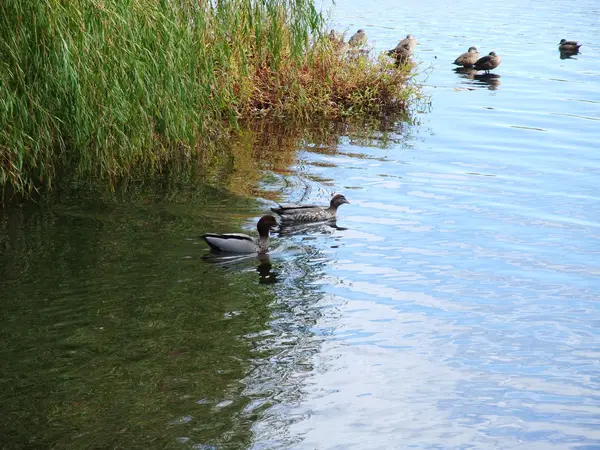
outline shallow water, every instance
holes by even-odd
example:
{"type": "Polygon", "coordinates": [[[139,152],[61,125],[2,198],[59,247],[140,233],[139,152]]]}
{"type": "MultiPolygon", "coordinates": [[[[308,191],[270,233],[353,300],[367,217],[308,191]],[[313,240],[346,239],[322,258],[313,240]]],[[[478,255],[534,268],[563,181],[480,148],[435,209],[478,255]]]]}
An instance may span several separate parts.
{"type": "Polygon", "coordinates": [[[240,150],[236,168],[218,172],[230,189],[200,188],[182,193],[171,186],[142,189],[114,203],[87,196],[62,196],[60,201],[7,210],[0,222],[2,416],[0,430],[6,448],[468,448],[600,448],[600,210],[599,206],[600,142],[600,7],[593,1],[540,3],[427,1],[403,6],[389,0],[367,5],[353,0],[337,4],[332,19],[338,29],[365,28],[377,51],[390,48],[408,32],[419,38],[416,54],[432,104],[415,125],[399,128],[402,134],[378,136],[366,140],[343,135],[314,143],[307,137],[295,155],[270,152],[281,143],[275,135],[253,141],[252,158],[240,150]],[[269,260],[211,257],[198,236],[205,231],[250,229],[277,193],[281,202],[324,202],[338,190],[352,202],[341,207],[336,229],[324,224],[276,232],[269,260]],[[472,44],[485,53],[494,50],[504,59],[493,78],[468,78],[454,72],[450,62],[472,44]],[[562,37],[583,41],[582,54],[561,60],[556,45],[562,37]],[[258,204],[228,192],[249,193],[258,195],[258,204]]]}

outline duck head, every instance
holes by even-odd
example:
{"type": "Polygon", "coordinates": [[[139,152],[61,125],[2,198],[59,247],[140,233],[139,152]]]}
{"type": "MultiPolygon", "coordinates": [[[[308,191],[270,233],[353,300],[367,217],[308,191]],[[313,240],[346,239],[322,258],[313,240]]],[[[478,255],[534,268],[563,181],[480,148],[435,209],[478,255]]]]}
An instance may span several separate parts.
{"type": "Polygon", "coordinates": [[[493,56],[493,57],[497,56],[495,52],[493,51],[489,53],[489,56],[493,56]]]}
{"type": "Polygon", "coordinates": [[[340,205],[345,204],[349,204],[350,202],[346,199],[344,195],[340,194],[335,194],[332,198],[330,202],[330,207],[334,209],[337,209],[340,205]]]}
{"type": "Polygon", "coordinates": [[[356,32],[359,33],[364,33],[364,29],[360,29],[356,32]]]}
{"type": "Polygon", "coordinates": [[[270,230],[274,227],[278,225],[277,221],[273,216],[269,215],[263,215],[259,220],[257,224],[257,228],[258,232],[261,237],[268,237],[270,230]]]}
{"type": "Polygon", "coordinates": [[[561,45],[567,42],[566,39],[561,39],[559,45],[561,45]]]}
{"type": "Polygon", "coordinates": [[[468,52],[477,52],[477,48],[475,46],[471,46],[468,50],[468,52]]]}

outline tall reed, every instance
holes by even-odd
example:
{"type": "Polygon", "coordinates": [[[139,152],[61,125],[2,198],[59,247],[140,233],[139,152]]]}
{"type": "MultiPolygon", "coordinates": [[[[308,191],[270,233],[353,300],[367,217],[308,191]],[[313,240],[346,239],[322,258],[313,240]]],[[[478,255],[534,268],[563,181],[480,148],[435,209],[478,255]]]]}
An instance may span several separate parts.
{"type": "Polygon", "coordinates": [[[176,153],[191,155],[223,136],[243,118],[269,113],[292,118],[309,117],[314,111],[325,117],[339,117],[352,112],[352,108],[367,111],[374,108],[373,100],[380,92],[358,92],[375,78],[380,81],[376,89],[389,89],[386,72],[371,65],[365,71],[354,61],[352,68],[338,66],[336,53],[321,36],[325,23],[313,0],[3,0],[0,4],[0,183],[20,193],[29,193],[38,186],[52,187],[68,169],[78,176],[117,179],[143,164],[149,170],[158,169],[176,153]],[[356,85],[350,77],[364,80],[356,85]]]}

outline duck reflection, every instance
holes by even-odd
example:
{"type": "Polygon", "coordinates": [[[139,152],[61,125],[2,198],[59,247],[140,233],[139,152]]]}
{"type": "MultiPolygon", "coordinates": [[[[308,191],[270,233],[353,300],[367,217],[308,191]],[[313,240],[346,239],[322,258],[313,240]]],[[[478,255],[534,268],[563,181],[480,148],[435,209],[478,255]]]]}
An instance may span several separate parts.
{"type": "Polygon", "coordinates": [[[273,270],[269,255],[267,254],[260,254],[256,257],[259,261],[259,265],[256,269],[259,275],[259,284],[273,284],[277,282],[277,272],[273,270]]]}
{"type": "Polygon", "coordinates": [[[309,232],[312,234],[316,233],[325,234],[332,234],[337,230],[343,231],[348,228],[338,226],[335,219],[330,221],[307,223],[282,223],[279,228],[278,232],[279,236],[292,236],[305,234],[309,232]]]}
{"type": "Polygon", "coordinates": [[[497,90],[500,84],[501,84],[500,79],[500,75],[492,73],[487,74],[474,75],[474,80],[478,81],[481,85],[487,85],[489,90],[497,90]]]}
{"type": "Polygon", "coordinates": [[[579,54],[579,51],[577,50],[560,50],[560,58],[561,60],[568,59],[572,59],[572,57],[579,54]]]}
{"type": "Polygon", "coordinates": [[[501,83],[500,80],[500,75],[492,73],[488,74],[479,74],[478,71],[472,68],[464,67],[454,69],[454,72],[458,74],[462,78],[474,81],[476,85],[482,86],[485,85],[488,89],[493,90],[499,89],[498,88],[501,83]]]}
{"type": "Polygon", "coordinates": [[[460,74],[461,78],[472,79],[479,72],[471,67],[460,67],[458,68],[453,69],[455,73],[460,74]]]}
{"type": "Polygon", "coordinates": [[[273,284],[277,282],[277,277],[278,273],[274,270],[268,254],[239,254],[235,255],[229,254],[225,255],[212,253],[209,253],[201,259],[223,269],[243,272],[252,270],[257,261],[258,263],[255,269],[259,276],[259,284],[273,284]]]}

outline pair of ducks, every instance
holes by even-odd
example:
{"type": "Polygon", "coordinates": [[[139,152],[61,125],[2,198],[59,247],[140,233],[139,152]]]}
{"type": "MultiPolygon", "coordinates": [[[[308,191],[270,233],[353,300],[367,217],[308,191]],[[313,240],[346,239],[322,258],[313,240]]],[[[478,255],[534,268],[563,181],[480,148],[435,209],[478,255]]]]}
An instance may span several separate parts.
{"type": "MultiPolygon", "coordinates": [[[[386,52],[388,56],[394,57],[398,63],[404,63],[410,58],[418,42],[412,35],[409,34],[397,44],[395,48],[386,52]]],[[[364,29],[359,29],[355,34],[350,37],[348,44],[351,47],[360,47],[366,45],[368,38],[364,29]]],[[[330,40],[335,39],[335,33],[332,29],[329,36],[330,40]]]]}
{"type": "MultiPolygon", "coordinates": [[[[212,250],[233,253],[268,253],[268,246],[269,234],[272,228],[278,225],[276,219],[271,215],[264,215],[259,220],[257,224],[257,228],[259,236],[258,241],[245,234],[235,233],[218,234],[220,233],[206,233],[202,237],[212,250]]],[[[296,223],[317,222],[335,219],[338,207],[345,203],[349,203],[342,194],[337,194],[332,197],[329,208],[324,208],[314,205],[295,205],[270,209],[281,217],[282,222],[291,223],[296,223]]]]}
{"type": "MultiPolygon", "coordinates": [[[[494,69],[499,66],[501,59],[495,52],[491,52],[486,56],[480,58],[476,47],[472,46],[468,50],[467,52],[460,55],[454,62],[454,64],[465,67],[472,67],[476,70],[484,70],[489,73],[489,71],[494,69]]],[[[577,53],[582,44],[575,41],[568,41],[565,39],[561,39],[559,46],[559,51],[562,53],[577,53]]]]}
{"type": "Polygon", "coordinates": [[[455,60],[453,64],[465,67],[466,68],[473,68],[476,70],[483,70],[487,73],[500,65],[501,61],[500,57],[493,51],[486,56],[480,58],[479,54],[476,47],[472,46],[468,50],[467,52],[462,54],[455,60]]]}

